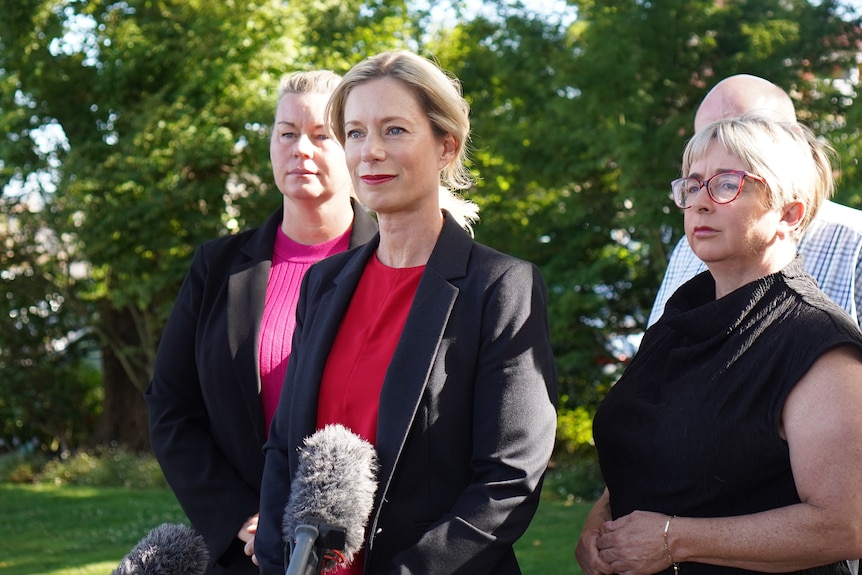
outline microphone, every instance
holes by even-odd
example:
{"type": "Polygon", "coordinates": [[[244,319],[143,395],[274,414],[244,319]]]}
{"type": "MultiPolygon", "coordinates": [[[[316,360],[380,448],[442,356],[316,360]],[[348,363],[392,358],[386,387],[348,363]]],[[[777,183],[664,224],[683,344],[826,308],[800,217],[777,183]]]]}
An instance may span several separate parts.
{"type": "Polygon", "coordinates": [[[326,426],[306,438],[299,454],[299,464],[291,485],[291,493],[283,515],[283,534],[287,544],[285,551],[287,568],[286,575],[318,575],[341,565],[348,566],[362,547],[366,526],[372,510],[377,486],[376,474],[378,465],[376,451],[372,445],[342,425],[335,424],[326,426]]]}
{"type": "Polygon", "coordinates": [[[165,523],[151,530],[147,536],[140,540],[112,573],[112,575],[204,575],[209,559],[207,547],[202,537],[186,525],[165,523]]]}

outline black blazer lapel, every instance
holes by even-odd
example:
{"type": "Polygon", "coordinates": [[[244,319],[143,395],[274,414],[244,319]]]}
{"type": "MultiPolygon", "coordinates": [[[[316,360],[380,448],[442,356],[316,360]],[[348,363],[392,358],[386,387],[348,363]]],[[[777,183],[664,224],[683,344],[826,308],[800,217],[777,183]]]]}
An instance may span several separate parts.
{"type": "Polygon", "coordinates": [[[447,214],[443,229],[421,279],[400,339],[387,372],[381,392],[376,444],[380,466],[378,478],[379,483],[376,509],[380,509],[379,503],[384,497],[434,366],[436,355],[460,289],[451,280],[465,276],[473,242],[472,238],[447,214]]]}
{"type": "Polygon", "coordinates": [[[260,374],[258,348],[259,330],[264,308],[267,284],[271,268],[273,248],[277,229],[282,219],[282,209],[278,209],[258,230],[242,248],[242,253],[249,258],[247,262],[236,266],[229,273],[226,311],[229,348],[234,361],[233,363],[247,409],[254,422],[260,445],[264,442],[266,435],[264,414],[260,398],[260,374]]]}

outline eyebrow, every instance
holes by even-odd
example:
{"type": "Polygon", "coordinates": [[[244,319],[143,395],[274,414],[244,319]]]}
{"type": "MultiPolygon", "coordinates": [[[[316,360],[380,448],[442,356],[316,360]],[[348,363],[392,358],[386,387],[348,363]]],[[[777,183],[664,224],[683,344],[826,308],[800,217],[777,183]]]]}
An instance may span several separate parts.
{"type": "MultiPolygon", "coordinates": [[[[276,126],[286,126],[295,128],[298,126],[295,122],[283,120],[276,121],[276,126]]],[[[316,124],[312,127],[312,131],[322,129],[326,130],[326,126],[323,124],[316,124]]]]}
{"type": "MultiPolygon", "coordinates": [[[[713,175],[717,175],[723,173],[736,172],[740,171],[744,171],[746,170],[741,170],[734,168],[720,168],[715,171],[713,175]]],[[[694,173],[689,173],[688,177],[693,177],[699,179],[703,178],[702,174],[696,172],[694,173]]]]}
{"type": "MultiPolygon", "coordinates": [[[[414,125],[414,122],[403,116],[388,116],[376,121],[382,124],[393,123],[398,123],[414,125]]],[[[353,124],[363,124],[365,123],[360,121],[354,120],[345,120],[345,126],[353,124]]]]}

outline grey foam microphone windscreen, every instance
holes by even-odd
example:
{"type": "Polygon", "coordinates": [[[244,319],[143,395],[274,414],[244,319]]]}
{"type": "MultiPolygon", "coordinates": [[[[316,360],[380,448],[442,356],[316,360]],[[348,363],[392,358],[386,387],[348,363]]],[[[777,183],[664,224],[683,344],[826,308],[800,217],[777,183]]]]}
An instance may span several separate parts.
{"type": "Polygon", "coordinates": [[[153,529],[141,540],[135,546],[112,573],[112,575],[204,575],[209,559],[207,548],[203,538],[186,525],[165,523],[153,529]]]}
{"type": "Polygon", "coordinates": [[[345,562],[349,565],[362,546],[366,526],[372,510],[377,486],[377,453],[372,445],[342,425],[327,425],[305,439],[299,454],[299,464],[291,486],[290,498],[285,508],[283,520],[283,533],[286,541],[291,541],[298,525],[320,521],[345,529],[345,546],[342,552],[345,562]]]}

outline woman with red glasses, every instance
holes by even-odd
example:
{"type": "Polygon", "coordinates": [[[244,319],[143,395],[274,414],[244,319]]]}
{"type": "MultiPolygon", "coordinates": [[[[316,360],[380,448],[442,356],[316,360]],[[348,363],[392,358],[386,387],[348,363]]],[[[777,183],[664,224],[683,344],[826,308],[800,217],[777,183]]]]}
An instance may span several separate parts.
{"type": "Polygon", "coordinates": [[[834,187],[826,148],[803,127],[753,116],[718,121],[696,134],[684,149],[683,177],[671,183],[674,201],[683,211],[685,233],[693,250],[709,269],[680,287],[668,303],[663,317],[646,332],[637,356],[600,406],[594,421],[594,436],[607,491],[597,505],[607,506],[613,519],[604,523],[595,539],[598,559],[583,567],[586,575],[603,573],[650,574],[659,572],[689,574],[791,572],[816,574],[847,573],[844,559],[862,557],[862,333],[848,315],[821,292],[798,258],[795,242],[834,187]]]}

